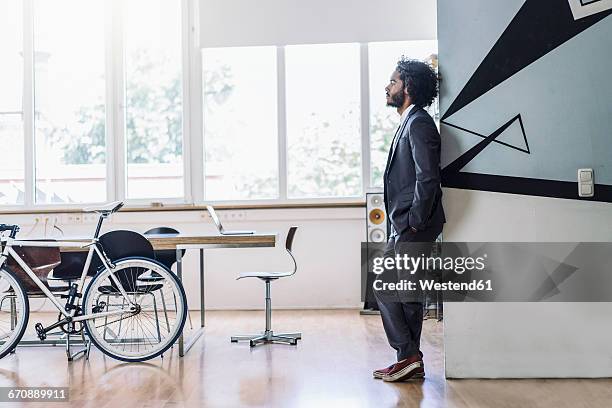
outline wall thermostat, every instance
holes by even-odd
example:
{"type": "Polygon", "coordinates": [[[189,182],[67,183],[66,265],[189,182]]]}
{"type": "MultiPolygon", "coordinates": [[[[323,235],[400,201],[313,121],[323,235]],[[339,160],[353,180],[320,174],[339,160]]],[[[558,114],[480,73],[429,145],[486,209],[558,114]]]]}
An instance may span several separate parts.
{"type": "Polygon", "coordinates": [[[594,197],[594,184],[593,169],[589,168],[584,168],[582,169],[578,169],[578,173],[577,177],[578,181],[578,193],[579,197],[594,197]]]}

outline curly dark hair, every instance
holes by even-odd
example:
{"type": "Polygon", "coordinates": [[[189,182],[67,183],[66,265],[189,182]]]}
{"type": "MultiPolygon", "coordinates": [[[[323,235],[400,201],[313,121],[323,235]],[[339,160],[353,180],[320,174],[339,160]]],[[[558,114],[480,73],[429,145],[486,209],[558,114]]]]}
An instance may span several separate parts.
{"type": "Polygon", "coordinates": [[[427,63],[417,60],[407,58],[402,56],[397,64],[396,70],[399,74],[402,81],[407,90],[413,104],[420,107],[426,107],[431,105],[438,93],[438,84],[437,75],[434,69],[427,63]]]}

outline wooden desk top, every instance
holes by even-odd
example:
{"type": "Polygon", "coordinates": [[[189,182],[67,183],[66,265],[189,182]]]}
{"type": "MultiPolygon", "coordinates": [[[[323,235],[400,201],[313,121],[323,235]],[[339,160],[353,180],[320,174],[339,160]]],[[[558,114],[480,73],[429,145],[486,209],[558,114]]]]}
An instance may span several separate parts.
{"type": "MultiPolygon", "coordinates": [[[[274,247],[276,242],[277,233],[254,233],[256,234],[232,235],[211,234],[207,235],[183,234],[153,234],[144,236],[152,243],[154,250],[174,250],[178,248],[238,248],[261,247],[274,247]]],[[[61,237],[53,239],[56,241],[65,242],[82,242],[84,245],[90,242],[90,238],[84,237],[61,237]]],[[[60,247],[61,252],[76,252],[87,251],[87,248],[64,247],[60,247]]],[[[34,238],[20,239],[20,241],[33,240],[38,240],[34,238]]]]}
{"type": "Polygon", "coordinates": [[[152,235],[146,235],[146,237],[152,244],[155,250],[166,249],[175,249],[182,246],[203,246],[211,248],[227,248],[250,247],[271,247],[275,246],[277,234],[273,233],[255,233],[257,234],[234,235],[218,235],[220,234],[208,235],[174,234],[152,235]]]}

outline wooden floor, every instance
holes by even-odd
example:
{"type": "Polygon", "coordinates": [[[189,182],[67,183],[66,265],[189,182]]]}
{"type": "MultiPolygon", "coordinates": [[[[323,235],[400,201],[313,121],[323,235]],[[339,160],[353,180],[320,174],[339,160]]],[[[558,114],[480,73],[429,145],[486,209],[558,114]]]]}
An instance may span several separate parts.
{"type": "MultiPolygon", "coordinates": [[[[303,340],[297,347],[285,345],[263,345],[252,349],[245,343],[233,344],[228,340],[231,334],[258,332],[264,322],[263,312],[208,312],[206,335],[184,358],[179,358],[176,348],[162,359],[140,364],[116,362],[93,349],[89,361],[82,359],[67,363],[63,347],[19,347],[16,353],[0,360],[0,387],[51,386],[66,386],[70,388],[72,407],[179,407],[183,406],[232,407],[420,407],[612,407],[612,380],[445,380],[443,365],[442,324],[431,320],[425,321],[422,348],[425,355],[426,379],[401,383],[387,383],[372,378],[371,371],[391,363],[395,355],[386,342],[379,316],[360,316],[357,311],[278,311],[273,315],[273,326],[280,331],[303,331],[303,340]]],[[[46,320],[51,316],[32,316],[31,322],[46,320]]],[[[21,406],[43,406],[43,404],[25,403],[21,406]]],[[[59,407],[65,404],[51,403],[50,407],[59,407]]],[[[193,322],[199,321],[198,315],[194,315],[193,322]]],[[[27,335],[34,333],[29,327],[27,335]]]]}

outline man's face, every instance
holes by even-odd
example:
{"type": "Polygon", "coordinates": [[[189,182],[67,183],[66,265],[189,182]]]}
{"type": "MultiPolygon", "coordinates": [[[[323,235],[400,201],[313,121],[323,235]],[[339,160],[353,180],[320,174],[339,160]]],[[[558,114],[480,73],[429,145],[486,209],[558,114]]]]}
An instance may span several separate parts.
{"type": "Polygon", "coordinates": [[[397,108],[403,106],[405,99],[406,95],[405,95],[403,82],[400,78],[399,72],[395,71],[391,75],[389,84],[385,88],[386,94],[386,98],[387,106],[395,107],[397,108]]]}

